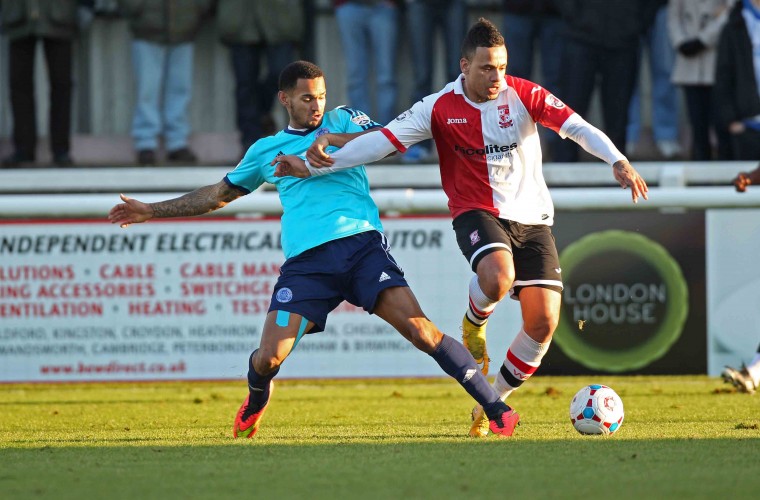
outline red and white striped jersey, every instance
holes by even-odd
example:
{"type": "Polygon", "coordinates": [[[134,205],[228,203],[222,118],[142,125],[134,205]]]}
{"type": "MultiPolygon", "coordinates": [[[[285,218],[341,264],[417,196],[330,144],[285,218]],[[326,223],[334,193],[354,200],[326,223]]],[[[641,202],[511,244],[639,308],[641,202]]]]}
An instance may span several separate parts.
{"type": "Polygon", "coordinates": [[[478,104],[468,99],[463,92],[463,75],[439,92],[426,97],[386,126],[382,133],[403,153],[408,145],[433,137],[438,151],[443,188],[449,199],[449,208],[453,217],[474,209],[485,210],[500,218],[527,224],[553,225],[554,207],[542,173],[542,155],[536,123],[540,123],[565,137],[568,126],[577,120],[569,119],[576,114],[561,101],[541,86],[526,80],[506,75],[497,99],[478,104]]]}

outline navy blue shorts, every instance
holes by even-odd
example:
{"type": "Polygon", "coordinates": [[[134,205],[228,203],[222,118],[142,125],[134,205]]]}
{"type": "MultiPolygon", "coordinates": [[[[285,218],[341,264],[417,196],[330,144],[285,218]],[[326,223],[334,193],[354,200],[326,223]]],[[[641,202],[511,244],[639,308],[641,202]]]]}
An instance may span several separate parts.
{"type": "Polygon", "coordinates": [[[402,270],[390,254],[387,239],[382,233],[373,230],[327,242],[289,259],[281,266],[280,275],[273,293],[269,310],[285,311],[299,314],[315,324],[309,333],[324,331],[328,313],[334,309],[344,300],[371,313],[374,309],[379,293],[386,288],[398,286],[408,286],[402,270]]]}

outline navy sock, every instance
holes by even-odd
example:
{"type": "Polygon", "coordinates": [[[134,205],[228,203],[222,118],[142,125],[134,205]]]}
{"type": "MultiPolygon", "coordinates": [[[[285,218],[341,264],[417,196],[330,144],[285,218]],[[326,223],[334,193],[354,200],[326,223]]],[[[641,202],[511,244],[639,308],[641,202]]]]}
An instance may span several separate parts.
{"type": "Polygon", "coordinates": [[[270,394],[270,381],[276,376],[279,371],[279,367],[272,372],[266,375],[261,375],[257,373],[253,367],[252,358],[258,349],[253,351],[249,359],[247,379],[250,394],[248,410],[252,413],[254,413],[263,407],[268,402],[270,394]]]}
{"type": "Polygon", "coordinates": [[[482,373],[469,352],[463,345],[447,335],[443,335],[442,341],[431,355],[445,372],[457,381],[478,403],[482,405],[487,416],[492,420],[509,407],[500,399],[498,394],[482,373]]]}

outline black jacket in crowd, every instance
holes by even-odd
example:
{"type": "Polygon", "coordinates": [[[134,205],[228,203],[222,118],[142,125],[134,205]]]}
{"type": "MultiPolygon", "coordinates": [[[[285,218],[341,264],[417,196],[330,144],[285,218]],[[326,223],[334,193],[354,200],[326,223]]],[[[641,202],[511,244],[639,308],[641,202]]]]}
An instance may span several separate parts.
{"type": "Polygon", "coordinates": [[[568,37],[590,45],[612,49],[632,49],[638,47],[641,35],[651,26],[658,8],[661,4],[660,0],[563,0],[556,3],[567,26],[566,33],[568,37]]]}
{"type": "Polygon", "coordinates": [[[559,16],[559,12],[556,3],[563,0],[503,0],[503,10],[506,12],[517,15],[544,16],[559,16]]]}
{"type": "Polygon", "coordinates": [[[743,4],[740,0],[734,7],[719,39],[716,69],[715,96],[717,106],[718,122],[722,127],[727,127],[730,123],[760,115],[760,95],[755,77],[752,48],[747,26],[742,14],[743,4]]]}

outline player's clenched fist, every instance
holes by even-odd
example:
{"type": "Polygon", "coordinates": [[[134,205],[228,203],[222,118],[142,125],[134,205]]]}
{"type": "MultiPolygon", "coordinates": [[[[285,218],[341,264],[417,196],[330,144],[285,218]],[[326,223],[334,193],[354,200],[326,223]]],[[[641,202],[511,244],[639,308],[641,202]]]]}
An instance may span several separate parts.
{"type": "Polygon", "coordinates": [[[738,192],[745,192],[747,187],[750,185],[760,183],[760,164],[756,169],[750,172],[740,172],[732,182],[738,192]]]}
{"type": "Polygon", "coordinates": [[[734,186],[738,192],[745,192],[746,188],[752,183],[749,174],[741,171],[733,181],[734,186]]]}
{"type": "Polygon", "coordinates": [[[330,144],[329,138],[325,135],[322,135],[315,140],[306,152],[306,158],[313,167],[323,167],[330,166],[335,162],[325,150],[330,144]]]}

